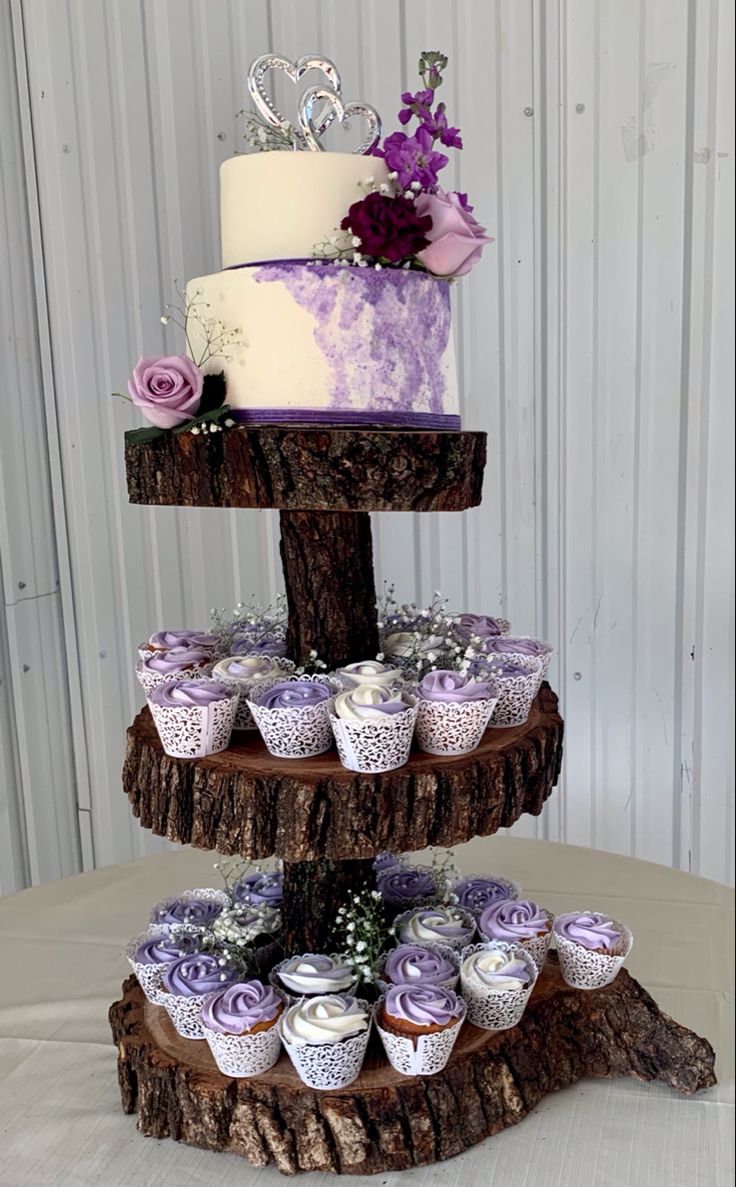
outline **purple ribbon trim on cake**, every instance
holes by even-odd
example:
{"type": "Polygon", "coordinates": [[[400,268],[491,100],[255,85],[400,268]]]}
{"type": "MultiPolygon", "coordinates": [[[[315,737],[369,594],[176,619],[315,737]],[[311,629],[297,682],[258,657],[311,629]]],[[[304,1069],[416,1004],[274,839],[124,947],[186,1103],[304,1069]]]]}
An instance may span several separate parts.
{"type": "Polygon", "coordinates": [[[374,426],[381,428],[417,429],[455,432],[461,430],[461,418],[457,415],[442,415],[408,412],[347,411],[320,409],[230,408],[229,414],[235,422],[253,424],[309,424],[327,426],[374,426]]]}
{"type": "Polygon", "coordinates": [[[263,267],[272,265],[293,264],[317,264],[322,265],[330,262],[318,259],[314,257],[309,257],[305,258],[297,258],[275,259],[263,260],[241,263],[242,264],[228,266],[224,271],[237,270],[244,268],[263,267]]]}

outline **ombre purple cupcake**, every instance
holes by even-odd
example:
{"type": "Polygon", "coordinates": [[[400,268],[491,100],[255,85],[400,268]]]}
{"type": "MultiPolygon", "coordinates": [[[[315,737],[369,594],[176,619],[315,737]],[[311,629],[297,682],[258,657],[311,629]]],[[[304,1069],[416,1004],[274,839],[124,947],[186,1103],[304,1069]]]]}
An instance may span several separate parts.
{"type": "Polygon", "coordinates": [[[464,1004],[454,991],[435,985],[413,985],[397,984],[387,990],[379,1015],[379,1026],[392,1033],[407,1037],[432,1034],[458,1024],[464,1016],[464,1004]]]}
{"type": "Polygon", "coordinates": [[[457,617],[455,621],[458,632],[468,639],[477,639],[484,643],[488,640],[507,634],[510,629],[510,625],[507,620],[480,614],[464,613],[457,617]]]}
{"type": "Polygon", "coordinates": [[[320,754],[332,747],[332,732],[328,707],[332,693],[329,687],[317,678],[313,679],[283,679],[259,694],[255,692],[248,698],[247,704],[269,752],[276,757],[289,758],[304,758],[320,754]]]}
{"type": "Polygon", "coordinates": [[[387,954],[380,968],[380,979],[392,985],[441,985],[452,989],[458,977],[458,968],[450,949],[443,951],[439,948],[419,945],[401,944],[387,954]]]}
{"type": "Polygon", "coordinates": [[[208,632],[193,630],[169,630],[156,632],[150,636],[147,644],[143,644],[141,649],[155,652],[186,648],[204,649],[211,653],[215,651],[220,643],[217,636],[208,632]]]}
{"type": "Polygon", "coordinates": [[[184,682],[174,681],[160,685],[149,694],[149,702],[159,707],[178,708],[204,708],[231,699],[232,693],[226,686],[213,680],[189,680],[184,682]]]}
{"type": "Polygon", "coordinates": [[[454,894],[460,906],[471,912],[477,919],[487,907],[497,902],[519,898],[521,890],[518,884],[502,877],[489,875],[468,875],[460,878],[453,887],[454,894]]]}
{"type": "Polygon", "coordinates": [[[555,920],[555,933],[591,951],[612,955],[620,951],[624,937],[623,931],[611,920],[610,916],[595,912],[584,912],[579,914],[573,913],[560,916],[555,920]]]}
{"type": "Polygon", "coordinates": [[[233,884],[231,891],[234,902],[256,906],[263,905],[278,907],[282,904],[284,880],[282,872],[271,872],[255,871],[242,877],[233,884]]]}
{"type": "Polygon", "coordinates": [[[234,983],[237,979],[237,971],[226,964],[221,964],[219,959],[206,953],[195,953],[180,958],[169,965],[163,974],[164,989],[170,994],[181,997],[203,996],[221,989],[227,984],[234,983]]]}
{"type": "Polygon", "coordinates": [[[500,941],[521,946],[530,954],[538,969],[542,968],[546,959],[552,936],[553,915],[530,900],[504,900],[490,905],[481,912],[478,922],[478,931],[486,941],[500,941]]]}
{"type": "Polygon", "coordinates": [[[630,929],[610,916],[598,912],[586,911],[574,911],[555,917],[553,927],[561,973],[566,982],[576,988],[588,990],[602,987],[612,982],[617,975],[633,945],[633,937],[630,929]]]}
{"type": "Polygon", "coordinates": [[[380,873],[377,879],[377,885],[384,901],[390,905],[405,908],[431,902],[437,898],[438,892],[434,873],[428,866],[406,866],[392,867],[380,873]]]}
{"type": "Polygon", "coordinates": [[[334,713],[339,718],[352,721],[356,720],[363,721],[377,720],[405,712],[408,707],[400,692],[388,686],[378,685],[370,683],[363,683],[337,694],[334,701],[334,713]]]}
{"type": "Polygon", "coordinates": [[[262,694],[257,700],[258,707],[268,709],[306,709],[327,702],[331,695],[330,690],[324,685],[310,681],[297,679],[280,681],[262,694]]]}
{"type": "Polygon", "coordinates": [[[202,1007],[201,1016],[205,1030],[228,1035],[240,1035],[259,1032],[269,1029],[275,1025],[284,1008],[284,998],[271,986],[255,980],[231,984],[208,997],[202,1007]]]}
{"type": "Polygon", "coordinates": [[[143,965],[167,965],[184,956],[195,954],[199,949],[199,941],[196,935],[185,933],[175,936],[163,934],[157,935],[149,935],[142,939],[135,949],[133,956],[136,962],[143,965]]]}
{"type": "Polygon", "coordinates": [[[202,647],[188,646],[165,651],[154,652],[147,657],[138,661],[135,666],[136,676],[146,692],[149,693],[167,681],[186,680],[199,678],[210,673],[214,662],[212,652],[202,647]]]}

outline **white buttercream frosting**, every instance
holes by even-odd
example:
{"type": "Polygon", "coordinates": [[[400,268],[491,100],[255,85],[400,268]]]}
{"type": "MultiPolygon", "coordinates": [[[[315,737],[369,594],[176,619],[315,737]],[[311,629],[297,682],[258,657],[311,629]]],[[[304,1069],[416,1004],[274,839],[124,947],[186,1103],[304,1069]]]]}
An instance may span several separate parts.
{"type": "Polygon", "coordinates": [[[405,707],[401,693],[377,684],[364,683],[340,693],[335,697],[334,712],[338,717],[348,719],[383,719],[405,707]],[[387,705],[401,707],[388,709],[387,705]]]}
{"type": "Polygon", "coordinates": [[[281,1033],[285,1042],[294,1046],[333,1044],[366,1030],[369,1024],[369,1015],[363,1005],[350,995],[337,995],[333,994],[307,999],[297,1003],[285,1011],[281,1020],[281,1033]]]}
{"type": "Polygon", "coordinates": [[[282,964],[276,975],[285,988],[296,994],[306,994],[317,995],[337,992],[348,989],[355,981],[355,972],[350,966],[329,955],[305,955],[292,957],[282,964]]]}
{"type": "Polygon", "coordinates": [[[461,967],[461,976],[468,984],[482,989],[486,992],[504,992],[526,988],[530,980],[530,974],[521,960],[501,951],[478,951],[467,956],[461,967]]]}

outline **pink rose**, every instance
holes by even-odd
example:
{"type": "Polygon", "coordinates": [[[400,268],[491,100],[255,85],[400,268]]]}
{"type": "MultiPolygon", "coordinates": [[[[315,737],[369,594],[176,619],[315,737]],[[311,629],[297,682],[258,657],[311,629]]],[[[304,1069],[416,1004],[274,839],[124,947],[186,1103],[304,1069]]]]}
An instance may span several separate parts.
{"type": "Polygon", "coordinates": [[[140,358],[128,383],[128,390],[133,402],[150,422],[161,429],[170,429],[185,423],[197,414],[202,394],[203,376],[198,367],[185,355],[157,358],[140,358]]]}
{"type": "Polygon", "coordinates": [[[421,217],[429,214],[432,219],[432,228],[424,233],[430,241],[429,246],[418,253],[417,257],[432,274],[443,277],[461,276],[469,272],[479,260],[484,244],[494,241],[486,235],[485,230],[463,205],[458,193],[439,190],[435,193],[420,193],[415,204],[416,212],[421,217]]]}

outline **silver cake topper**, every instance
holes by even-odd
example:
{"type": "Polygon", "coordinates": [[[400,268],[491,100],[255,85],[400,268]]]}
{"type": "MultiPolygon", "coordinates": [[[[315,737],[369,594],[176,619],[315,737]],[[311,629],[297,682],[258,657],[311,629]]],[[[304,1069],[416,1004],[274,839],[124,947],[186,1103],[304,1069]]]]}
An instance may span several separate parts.
{"type": "Polygon", "coordinates": [[[353,152],[359,154],[370,154],[378,143],[381,135],[381,120],[375,108],[361,101],[343,102],[341,95],[341,80],[336,65],[327,58],[317,55],[303,55],[295,63],[280,54],[265,53],[251,63],[247,77],[248,90],[258,114],[267,125],[277,130],[287,139],[292,135],[295,148],[310,151],[325,151],[320,139],[335,119],[346,126],[351,117],[360,116],[368,122],[369,134],[353,152]],[[301,96],[298,107],[299,132],[293,128],[277,109],[264,88],[264,76],[272,69],[282,70],[295,85],[312,69],[322,71],[328,83],[311,87],[301,96]],[[315,112],[316,104],[321,104],[319,111],[315,112]]]}

